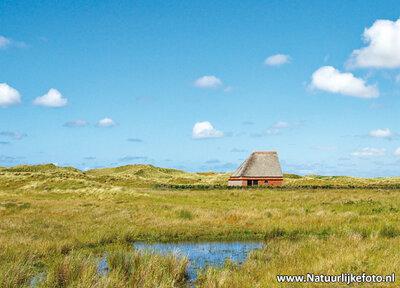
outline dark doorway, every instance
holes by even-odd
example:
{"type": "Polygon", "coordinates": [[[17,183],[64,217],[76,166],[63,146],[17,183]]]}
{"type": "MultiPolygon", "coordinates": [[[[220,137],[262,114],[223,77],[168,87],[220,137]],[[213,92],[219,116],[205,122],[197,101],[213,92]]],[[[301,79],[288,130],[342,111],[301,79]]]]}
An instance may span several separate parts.
{"type": "Polygon", "coordinates": [[[258,180],[247,180],[247,186],[257,186],[258,184],[258,180]]]}

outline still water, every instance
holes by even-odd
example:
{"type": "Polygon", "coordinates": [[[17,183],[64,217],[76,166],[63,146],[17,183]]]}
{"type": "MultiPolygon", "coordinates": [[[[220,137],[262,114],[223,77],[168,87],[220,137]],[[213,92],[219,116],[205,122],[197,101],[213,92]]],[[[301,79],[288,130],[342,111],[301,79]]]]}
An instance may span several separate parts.
{"type": "Polygon", "coordinates": [[[244,242],[239,241],[235,242],[189,242],[167,243],[135,243],[134,247],[138,249],[144,249],[164,254],[174,252],[179,255],[188,257],[189,263],[187,270],[190,282],[197,278],[196,270],[211,265],[219,267],[223,266],[226,260],[229,259],[239,264],[246,260],[249,253],[253,250],[262,248],[263,244],[262,242],[244,242]]]}

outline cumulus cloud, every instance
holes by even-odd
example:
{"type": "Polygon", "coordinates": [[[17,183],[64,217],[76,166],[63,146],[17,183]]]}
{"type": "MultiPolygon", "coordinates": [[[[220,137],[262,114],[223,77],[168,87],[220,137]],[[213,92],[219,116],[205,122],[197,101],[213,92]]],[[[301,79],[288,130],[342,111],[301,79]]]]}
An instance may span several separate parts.
{"type": "Polygon", "coordinates": [[[380,95],[376,85],[366,85],[365,80],[356,77],[351,73],[342,73],[338,70],[331,66],[324,66],[316,70],[312,75],[312,82],[309,87],[312,89],[316,89],[325,91],[333,93],[338,93],[343,95],[356,97],[363,98],[376,98],[380,95]]]}
{"type": "Polygon", "coordinates": [[[0,135],[11,137],[18,140],[23,138],[27,136],[27,134],[16,131],[15,132],[9,131],[2,131],[4,132],[0,132],[0,135]]]}
{"type": "Polygon", "coordinates": [[[376,20],[371,27],[365,29],[363,35],[364,41],[369,44],[367,46],[353,51],[347,63],[349,67],[364,67],[387,68],[395,68],[400,67],[400,18],[396,21],[384,20],[376,20]]]}
{"type": "Polygon", "coordinates": [[[355,152],[351,153],[352,156],[357,157],[370,157],[385,156],[386,154],[386,149],[384,148],[369,148],[367,147],[355,152]]]}
{"type": "Polygon", "coordinates": [[[203,88],[212,88],[214,89],[219,87],[222,85],[222,81],[218,78],[214,76],[210,75],[211,76],[204,76],[194,81],[193,85],[196,87],[203,88]]]}
{"type": "Polygon", "coordinates": [[[396,156],[400,156],[400,147],[399,147],[395,150],[394,155],[396,156]]]}
{"type": "Polygon", "coordinates": [[[69,101],[65,98],[62,98],[62,94],[57,90],[53,88],[51,88],[48,92],[48,93],[42,96],[36,98],[33,102],[34,105],[36,105],[48,107],[61,107],[67,105],[67,101],[69,101]]]}
{"type": "Polygon", "coordinates": [[[0,105],[3,109],[10,106],[17,105],[21,103],[21,97],[19,92],[5,83],[0,83],[0,105]]]}
{"type": "Polygon", "coordinates": [[[75,120],[77,121],[67,122],[63,125],[66,127],[72,128],[79,127],[83,127],[88,125],[89,123],[83,120],[75,120]]]}
{"type": "Polygon", "coordinates": [[[216,129],[212,126],[210,122],[206,121],[202,122],[199,122],[195,123],[195,124],[192,131],[192,138],[196,139],[213,138],[219,138],[224,136],[223,132],[216,129]]]}
{"type": "Polygon", "coordinates": [[[3,48],[7,48],[11,43],[11,40],[8,39],[3,36],[0,35],[0,48],[5,49],[3,48]]]}
{"type": "Polygon", "coordinates": [[[281,54],[277,54],[275,55],[269,56],[264,62],[265,65],[272,66],[280,66],[282,65],[290,62],[290,56],[288,55],[281,54]]]}
{"type": "Polygon", "coordinates": [[[371,137],[382,138],[392,138],[393,136],[393,134],[389,128],[385,128],[387,129],[382,129],[372,130],[369,132],[369,136],[371,137]]]}
{"type": "Polygon", "coordinates": [[[286,128],[299,126],[303,124],[304,123],[303,121],[291,122],[279,121],[274,123],[270,126],[273,128],[286,128]]]}
{"type": "Polygon", "coordinates": [[[99,121],[97,125],[99,127],[109,127],[116,126],[117,124],[117,122],[116,122],[110,118],[106,118],[99,120],[99,121]]]}

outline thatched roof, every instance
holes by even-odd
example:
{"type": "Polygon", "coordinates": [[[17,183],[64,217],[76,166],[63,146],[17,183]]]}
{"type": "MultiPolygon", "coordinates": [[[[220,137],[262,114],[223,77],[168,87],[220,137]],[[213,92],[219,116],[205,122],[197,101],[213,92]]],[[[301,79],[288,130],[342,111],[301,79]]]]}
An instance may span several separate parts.
{"type": "Polygon", "coordinates": [[[246,159],[238,169],[233,173],[231,177],[283,177],[282,171],[280,165],[278,156],[276,152],[253,152],[248,159],[246,159]]]}

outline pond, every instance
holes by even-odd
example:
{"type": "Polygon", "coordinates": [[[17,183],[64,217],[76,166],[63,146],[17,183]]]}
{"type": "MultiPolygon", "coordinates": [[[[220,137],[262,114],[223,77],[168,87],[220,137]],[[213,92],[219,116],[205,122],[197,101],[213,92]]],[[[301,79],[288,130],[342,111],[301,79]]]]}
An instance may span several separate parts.
{"type": "MultiPolygon", "coordinates": [[[[237,241],[235,242],[186,242],[164,243],[149,243],[139,242],[134,244],[134,248],[152,251],[163,254],[176,253],[180,256],[184,256],[188,257],[189,263],[187,267],[188,283],[191,284],[197,279],[197,271],[210,265],[218,267],[222,267],[228,259],[239,264],[246,260],[249,253],[254,250],[262,248],[264,244],[261,242],[252,241],[252,242],[237,241]]],[[[45,279],[45,274],[39,274],[29,280],[29,287],[36,287],[40,286],[40,282],[45,279]]],[[[107,255],[105,257],[99,260],[98,272],[101,274],[107,274],[107,255]]]]}
{"type": "Polygon", "coordinates": [[[171,252],[175,252],[179,255],[186,256],[188,257],[189,263],[187,270],[189,283],[197,278],[196,270],[203,268],[209,265],[220,267],[224,265],[226,260],[229,259],[239,264],[246,260],[249,253],[253,250],[262,248],[264,242],[246,242],[238,241],[236,242],[188,242],[166,243],[135,243],[134,247],[138,249],[145,249],[157,252],[158,253],[165,254],[171,252]]]}

